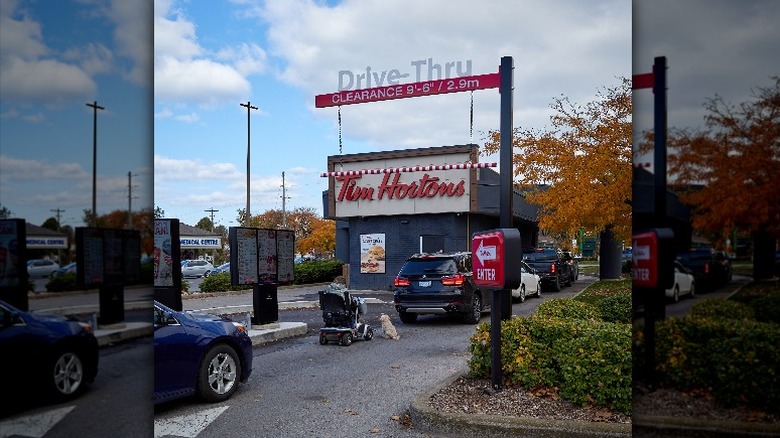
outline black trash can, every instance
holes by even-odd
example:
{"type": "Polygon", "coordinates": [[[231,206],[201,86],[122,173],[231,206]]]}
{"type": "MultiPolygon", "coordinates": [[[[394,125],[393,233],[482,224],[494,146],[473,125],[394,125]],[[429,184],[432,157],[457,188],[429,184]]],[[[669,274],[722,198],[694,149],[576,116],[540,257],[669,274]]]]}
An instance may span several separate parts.
{"type": "Polygon", "coordinates": [[[260,325],[272,323],[278,321],[278,309],[277,284],[255,284],[253,288],[253,304],[254,316],[251,323],[260,325]]]}

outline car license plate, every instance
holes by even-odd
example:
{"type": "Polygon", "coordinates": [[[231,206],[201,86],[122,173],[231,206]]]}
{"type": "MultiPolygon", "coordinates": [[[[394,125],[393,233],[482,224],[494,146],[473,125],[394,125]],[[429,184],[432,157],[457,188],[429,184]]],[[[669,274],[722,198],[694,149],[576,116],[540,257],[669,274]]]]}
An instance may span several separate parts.
{"type": "Polygon", "coordinates": [[[418,284],[421,287],[429,287],[431,286],[431,282],[430,280],[428,281],[419,281],[418,284]]]}

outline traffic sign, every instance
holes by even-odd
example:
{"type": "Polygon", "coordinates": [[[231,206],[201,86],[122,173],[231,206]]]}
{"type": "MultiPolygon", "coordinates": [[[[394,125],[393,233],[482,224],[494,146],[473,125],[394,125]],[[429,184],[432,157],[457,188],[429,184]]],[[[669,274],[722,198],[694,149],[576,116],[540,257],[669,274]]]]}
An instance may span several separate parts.
{"type": "Polygon", "coordinates": [[[520,262],[522,255],[519,230],[512,228],[506,228],[474,233],[472,237],[472,264],[473,278],[476,285],[494,289],[516,289],[520,283],[520,262]]]}

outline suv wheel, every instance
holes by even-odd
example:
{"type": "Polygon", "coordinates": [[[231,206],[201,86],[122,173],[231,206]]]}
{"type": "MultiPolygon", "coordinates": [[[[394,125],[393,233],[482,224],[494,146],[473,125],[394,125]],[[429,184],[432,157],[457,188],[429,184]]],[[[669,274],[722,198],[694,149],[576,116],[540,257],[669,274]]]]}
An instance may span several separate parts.
{"type": "Polygon", "coordinates": [[[403,324],[412,324],[416,322],[417,318],[418,315],[415,313],[411,313],[403,311],[399,313],[399,317],[403,324]]]}
{"type": "Polygon", "coordinates": [[[558,292],[562,290],[561,286],[560,277],[556,275],[554,284],[552,285],[552,289],[554,292],[558,292]]]}
{"type": "Polygon", "coordinates": [[[480,320],[482,308],[482,304],[481,297],[476,293],[474,293],[472,299],[472,310],[464,315],[464,321],[469,324],[477,324],[480,320]]]}

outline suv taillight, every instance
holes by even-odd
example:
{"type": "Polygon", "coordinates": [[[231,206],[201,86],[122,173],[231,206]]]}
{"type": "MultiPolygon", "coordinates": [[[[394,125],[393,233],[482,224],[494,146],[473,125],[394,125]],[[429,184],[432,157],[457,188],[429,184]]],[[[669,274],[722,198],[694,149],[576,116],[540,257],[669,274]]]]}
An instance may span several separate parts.
{"type": "Polygon", "coordinates": [[[551,266],[550,270],[553,275],[556,271],[556,266],[553,262],[553,264],[551,264],[551,266]]]}
{"type": "Polygon", "coordinates": [[[709,272],[709,263],[707,262],[705,262],[704,266],[704,270],[705,274],[708,274],[709,272]]]}
{"type": "Polygon", "coordinates": [[[465,277],[461,274],[455,274],[457,275],[444,277],[441,280],[443,285],[452,286],[459,286],[463,284],[465,280],[465,277]]]}
{"type": "Polygon", "coordinates": [[[410,280],[399,276],[395,278],[394,285],[399,287],[408,286],[410,285],[410,280]]]}

